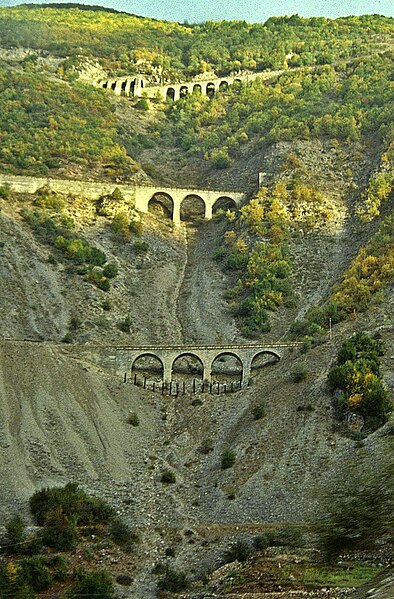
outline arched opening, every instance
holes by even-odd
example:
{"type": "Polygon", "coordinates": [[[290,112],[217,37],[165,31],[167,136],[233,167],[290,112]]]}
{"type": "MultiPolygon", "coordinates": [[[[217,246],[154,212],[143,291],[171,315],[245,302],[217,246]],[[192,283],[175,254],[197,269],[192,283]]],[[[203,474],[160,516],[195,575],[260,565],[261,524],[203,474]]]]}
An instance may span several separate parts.
{"type": "Polygon", "coordinates": [[[281,358],[274,352],[265,350],[255,355],[252,361],[251,366],[251,370],[255,373],[260,369],[273,364],[277,363],[281,358]]]}
{"type": "Polygon", "coordinates": [[[192,221],[196,222],[203,220],[205,217],[205,202],[201,197],[196,195],[190,194],[183,199],[181,203],[180,210],[180,215],[181,221],[192,221]]]}
{"type": "Polygon", "coordinates": [[[185,97],[188,93],[189,91],[187,86],[181,86],[180,89],[180,98],[181,98],[185,97]]]}
{"type": "Polygon", "coordinates": [[[167,90],[166,94],[166,98],[170,100],[174,101],[175,97],[175,89],[171,87],[170,86],[167,90]]]}
{"type": "Polygon", "coordinates": [[[143,383],[144,378],[145,378],[151,381],[162,381],[164,376],[164,367],[162,361],[154,354],[147,353],[139,355],[133,362],[131,371],[133,379],[136,377],[136,383],[143,383]]]}
{"type": "Polygon", "coordinates": [[[193,87],[193,92],[191,93],[202,93],[202,86],[199,84],[195,84],[193,87]]]}
{"type": "Polygon", "coordinates": [[[214,83],[210,82],[206,85],[206,95],[211,98],[214,97],[215,93],[215,87],[214,83]]]}
{"type": "Polygon", "coordinates": [[[243,367],[242,361],[238,356],[232,353],[225,353],[220,354],[213,360],[211,368],[211,378],[213,383],[217,382],[221,383],[232,382],[240,383],[242,379],[243,367]]]}
{"type": "Polygon", "coordinates": [[[200,358],[194,354],[190,353],[186,353],[178,356],[174,361],[172,367],[172,379],[176,381],[180,381],[197,379],[203,380],[203,364],[200,358]]]}
{"type": "Polygon", "coordinates": [[[117,82],[115,80],[111,85],[111,89],[114,90],[116,89],[117,82]]]}
{"type": "Polygon", "coordinates": [[[227,81],[224,80],[220,82],[219,87],[219,91],[223,92],[227,90],[229,85],[227,81]]]}
{"type": "Polygon", "coordinates": [[[121,95],[124,96],[125,96],[126,93],[127,79],[123,81],[121,85],[121,95]]]}
{"type": "Polygon", "coordinates": [[[131,80],[130,91],[130,95],[133,96],[134,94],[136,84],[136,80],[135,78],[132,82],[131,80]]]}
{"type": "Polygon", "coordinates": [[[108,81],[104,81],[106,82],[102,83],[102,87],[105,89],[109,88],[108,87],[109,82],[108,81]]]}
{"type": "Polygon", "coordinates": [[[240,84],[242,83],[241,79],[237,79],[239,78],[236,79],[235,78],[233,83],[236,84],[240,84]]]}
{"type": "Polygon", "coordinates": [[[222,196],[217,199],[213,205],[212,212],[212,214],[217,214],[218,212],[223,213],[228,211],[226,210],[229,210],[233,212],[235,212],[237,206],[235,200],[231,198],[226,196],[222,196]]]}
{"type": "Polygon", "coordinates": [[[173,213],[174,203],[172,197],[168,194],[164,192],[156,192],[149,201],[148,206],[148,212],[152,213],[161,218],[173,219],[173,213]]]}

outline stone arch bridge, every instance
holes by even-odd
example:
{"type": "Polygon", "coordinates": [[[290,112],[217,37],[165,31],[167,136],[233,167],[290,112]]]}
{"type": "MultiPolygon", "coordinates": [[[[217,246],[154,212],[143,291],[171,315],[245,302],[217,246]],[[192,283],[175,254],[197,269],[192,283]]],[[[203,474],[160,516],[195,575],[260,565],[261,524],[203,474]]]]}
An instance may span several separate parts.
{"type": "Polygon", "coordinates": [[[215,95],[218,91],[224,91],[231,85],[235,83],[248,83],[257,79],[266,80],[274,78],[281,74],[284,70],[276,70],[278,71],[259,72],[241,75],[219,77],[202,80],[193,80],[184,82],[161,85],[151,85],[140,76],[126,76],[95,81],[94,86],[109,90],[120,96],[156,98],[163,100],[170,99],[176,101],[188,94],[192,94],[198,91],[203,95],[211,96],[215,95]]]}
{"type": "Polygon", "coordinates": [[[215,361],[221,358],[231,357],[237,359],[241,367],[240,386],[246,386],[250,378],[253,364],[257,358],[264,355],[271,356],[278,362],[283,356],[286,350],[299,347],[300,343],[294,342],[287,343],[275,343],[259,345],[254,344],[204,345],[166,345],[126,346],[98,347],[90,349],[96,353],[96,357],[101,356],[100,361],[102,365],[116,370],[120,375],[131,374],[136,363],[140,358],[153,357],[161,364],[161,377],[163,382],[169,384],[172,379],[175,362],[181,358],[193,358],[198,361],[201,366],[201,379],[208,382],[212,382],[212,368],[215,361]]]}
{"type": "Polygon", "coordinates": [[[178,226],[181,220],[181,208],[184,201],[191,199],[195,204],[199,203],[203,206],[205,219],[211,219],[214,212],[220,206],[222,202],[235,208],[239,207],[246,196],[243,192],[216,190],[205,190],[189,188],[170,188],[155,186],[141,186],[103,182],[26,177],[0,174],[0,185],[8,184],[17,193],[34,193],[45,185],[54,191],[67,195],[71,194],[82,195],[88,199],[97,200],[101,195],[110,194],[117,188],[121,191],[126,203],[131,203],[139,212],[148,213],[152,202],[159,196],[164,196],[171,207],[169,211],[174,224],[178,226]]]}

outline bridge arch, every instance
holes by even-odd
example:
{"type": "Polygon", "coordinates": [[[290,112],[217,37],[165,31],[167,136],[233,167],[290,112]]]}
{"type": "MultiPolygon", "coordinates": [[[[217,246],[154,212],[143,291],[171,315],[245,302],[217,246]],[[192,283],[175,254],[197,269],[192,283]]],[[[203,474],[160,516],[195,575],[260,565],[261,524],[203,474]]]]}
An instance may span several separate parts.
{"type": "Polygon", "coordinates": [[[186,352],[178,355],[173,361],[171,368],[171,374],[174,375],[174,379],[177,379],[177,374],[181,374],[183,378],[187,377],[192,378],[198,378],[202,380],[204,376],[204,365],[202,359],[196,354],[192,352],[186,352]]]}
{"type": "Polygon", "coordinates": [[[280,361],[280,356],[273,350],[265,349],[255,354],[251,361],[251,370],[256,370],[269,364],[275,363],[280,361]]]}
{"type": "Polygon", "coordinates": [[[175,99],[176,92],[174,87],[168,87],[166,93],[166,99],[174,101],[175,99]]]}
{"type": "Polygon", "coordinates": [[[197,83],[193,85],[192,93],[202,93],[202,85],[197,83]]]}
{"type": "Polygon", "coordinates": [[[234,199],[228,196],[220,196],[220,197],[216,199],[212,207],[212,213],[214,214],[218,212],[218,210],[231,210],[235,211],[237,209],[237,205],[234,199]]]}
{"type": "Polygon", "coordinates": [[[208,82],[206,85],[205,89],[205,93],[208,97],[212,98],[215,94],[216,88],[215,89],[215,84],[212,82],[208,82]]]}
{"type": "Polygon", "coordinates": [[[164,364],[162,360],[155,353],[151,352],[143,352],[134,359],[132,363],[131,369],[131,373],[134,374],[138,372],[143,376],[162,381],[164,378],[164,364]]]}
{"type": "Polygon", "coordinates": [[[188,86],[184,85],[181,85],[179,91],[180,98],[182,98],[186,96],[189,92],[188,86]]]}
{"type": "Polygon", "coordinates": [[[180,205],[180,217],[181,221],[188,221],[193,220],[204,219],[206,214],[206,202],[202,197],[197,194],[188,194],[181,200],[180,205]]]}
{"type": "Polygon", "coordinates": [[[222,92],[227,90],[229,86],[229,84],[227,80],[222,80],[219,84],[219,91],[223,91],[222,92]]]}
{"type": "Polygon", "coordinates": [[[243,375],[243,362],[240,356],[234,352],[228,351],[224,351],[214,356],[216,357],[212,360],[210,372],[211,379],[220,380],[220,379],[227,380],[242,381],[243,375]]]}
{"type": "Polygon", "coordinates": [[[166,218],[173,219],[174,209],[174,201],[171,195],[166,192],[156,191],[152,196],[148,202],[148,211],[162,217],[166,218]]]}

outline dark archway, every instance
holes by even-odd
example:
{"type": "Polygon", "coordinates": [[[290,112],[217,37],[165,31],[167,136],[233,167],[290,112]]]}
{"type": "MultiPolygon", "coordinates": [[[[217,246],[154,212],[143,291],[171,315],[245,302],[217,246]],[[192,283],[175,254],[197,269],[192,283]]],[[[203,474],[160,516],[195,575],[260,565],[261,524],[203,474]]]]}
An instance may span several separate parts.
{"type": "Polygon", "coordinates": [[[136,80],[135,78],[132,82],[131,80],[130,91],[130,95],[132,95],[133,97],[134,93],[136,84],[136,80]]]}
{"type": "Polygon", "coordinates": [[[233,83],[236,84],[240,84],[242,83],[241,79],[237,79],[239,78],[236,79],[235,78],[233,83]]]}
{"type": "Polygon", "coordinates": [[[235,211],[237,207],[236,203],[234,199],[226,196],[222,196],[217,199],[213,205],[212,210],[212,214],[216,214],[219,210],[222,211],[226,212],[228,210],[235,211]]]}
{"type": "Polygon", "coordinates": [[[172,365],[172,379],[176,381],[188,379],[203,379],[204,369],[202,360],[196,355],[192,353],[186,353],[178,356],[174,361],[172,365]]]}
{"type": "Polygon", "coordinates": [[[193,92],[191,93],[202,93],[202,86],[199,84],[195,84],[193,87],[193,92]]]}
{"type": "Polygon", "coordinates": [[[182,98],[186,96],[189,92],[188,87],[186,86],[181,86],[180,89],[180,98],[182,98]]]}
{"type": "Polygon", "coordinates": [[[214,83],[210,82],[206,84],[206,95],[211,98],[214,97],[215,93],[215,87],[214,83]]]}
{"type": "Polygon", "coordinates": [[[173,101],[175,100],[175,89],[171,87],[170,86],[167,90],[166,94],[166,98],[173,101]]]}
{"type": "Polygon", "coordinates": [[[227,90],[229,85],[227,81],[224,80],[220,82],[219,87],[219,91],[223,92],[227,90]]]}
{"type": "Polygon", "coordinates": [[[255,355],[252,361],[251,366],[251,370],[255,371],[259,369],[263,368],[269,365],[274,364],[280,361],[280,356],[273,351],[265,350],[255,355]]]}
{"type": "Polygon", "coordinates": [[[204,200],[200,196],[192,194],[188,194],[182,201],[180,207],[180,215],[181,221],[197,221],[205,219],[205,211],[206,209],[204,200]]]}
{"type": "Polygon", "coordinates": [[[123,81],[121,85],[121,94],[123,97],[126,93],[127,79],[123,81]]]}
{"type": "Polygon", "coordinates": [[[111,84],[111,89],[114,90],[116,89],[117,82],[116,81],[111,84]]]}
{"type": "Polygon", "coordinates": [[[224,352],[220,354],[213,360],[211,368],[211,378],[213,383],[218,382],[242,382],[243,366],[242,361],[236,354],[229,352],[224,352]]]}
{"type": "Polygon", "coordinates": [[[155,381],[162,381],[164,377],[164,366],[160,358],[159,358],[154,354],[149,353],[145,353],[137,357],[134,361],[131,369],[132,377],[137,376],[137,381],[142,383],[145,376],[148,380],[155,381]]]}
{"type": "Polygon", "coordinates": [[[168,194],[164,192],[156,192],[151,198],[148,203],[148,212],[150,212],[161,218],[167,218],[172,220],[173,218],[174,203],[172,197],[168,194]]]}
{"type": "Polygon", "coordinates": [[[103,83],[102,86],[104,89],[107,89],[109,84],[109,82],[107,81],[103,83]]]}

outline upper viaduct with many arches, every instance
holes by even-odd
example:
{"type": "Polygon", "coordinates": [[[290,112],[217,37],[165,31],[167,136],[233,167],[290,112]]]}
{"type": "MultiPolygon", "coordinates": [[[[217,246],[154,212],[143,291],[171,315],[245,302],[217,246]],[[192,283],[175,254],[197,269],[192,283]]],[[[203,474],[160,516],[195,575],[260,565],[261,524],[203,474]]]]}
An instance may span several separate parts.
{"type": "Polygon", "coordinates": [[[259,72],[241,75],[219,77],[202,80],[195,80],[178,83],[170,83],[163,85],[150,85],[140,76],[125,76],[101,80],[94,82],[94,86],[113,91],[116,95],[130,97],[138,97],[157,98],[161,100],[171,99],[175,101],[187,95],[198,91],[203,95],[212,97],[219,91],[224,91],[231,85],[235,83],[248,83],[257,79],[267,80],[276,77],[284,71],[282,69],[277,71],[259,72]]]}
{"type": "Polygon", "coordinates": [[[120,190],[126,202],[133,204],[136,210],[145,213],[149,212],[153,203],[161,198],[165,198],[167,201],[169,216],[177,227],[181,221],[181,209],[184,202],[190,200],[195,204],[201,204],[205,220],[211,219],[216,210],[222,207],[230,207],[237,208],[245,198],[245,194],[241,192],[216,190],[204,190],[188,188],[170,188],[155,186],[141,186],[111,183],[56,179],[15,176],[2,174],[0,178],[0,185],[8,184],[17,193],[35,193],[39,188],[47,187],[58,193],[81,195],[89,199],[97,199],[103,195],[112,193],[116,187],[120,190]]]}

